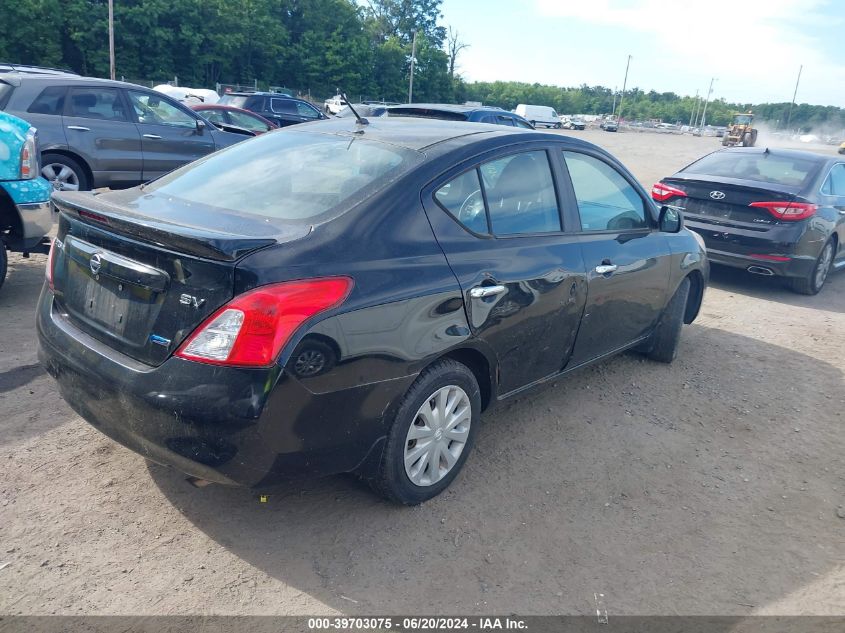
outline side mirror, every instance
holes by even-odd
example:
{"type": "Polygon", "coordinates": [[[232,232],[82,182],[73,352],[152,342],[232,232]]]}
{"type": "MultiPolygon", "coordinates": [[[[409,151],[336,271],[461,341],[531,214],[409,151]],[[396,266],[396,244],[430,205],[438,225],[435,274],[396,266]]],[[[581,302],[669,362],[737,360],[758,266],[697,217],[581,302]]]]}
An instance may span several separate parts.
{"type": "Polygon", "coordinates": [[[197,134],[202,135],[207,127],[205,122],[201,119],[197,119],[196,122],[196,128],[197,134]]]}
{"type": "Polygon", "coordinates": [[[679,209],[675,207],[667,205],[661,206],[658,222],[660,232],[675,233],[680,232],[683,227],[683,217],[679,209]]]}

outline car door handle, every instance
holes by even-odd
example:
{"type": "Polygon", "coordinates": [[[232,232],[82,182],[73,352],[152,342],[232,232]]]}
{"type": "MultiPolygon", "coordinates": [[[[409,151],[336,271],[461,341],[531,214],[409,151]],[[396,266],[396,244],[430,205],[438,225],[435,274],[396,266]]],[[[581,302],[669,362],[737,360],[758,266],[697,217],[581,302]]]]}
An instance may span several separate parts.
{"type": "Polygon", "coordinates": [[[143,137],[146,138],[151,139],[155,139],[160,140],[162,137],[158,135],[150,134],[143,134],[143,137]]]}
{"type": "Polygon", "coordinates": [[[480,286],[472,288],[469,293],[472,298],[484,298],[504,293],[507,288],[503,285],[494,285],[492,286],[480,286]]]}
{"type": "Polygon", "coordinates": [[[613,273],[617,270],[618,266],[613,264],[602,264],[595,267],[595,272],[602,275],[607,274],[613,273]]]}
{"type": "Polygon", "coordinates": [[[90,128],[82,126],[70,125],[66,127],[68,128],[67,129],[79,131],[90,131],[90,128]]]}

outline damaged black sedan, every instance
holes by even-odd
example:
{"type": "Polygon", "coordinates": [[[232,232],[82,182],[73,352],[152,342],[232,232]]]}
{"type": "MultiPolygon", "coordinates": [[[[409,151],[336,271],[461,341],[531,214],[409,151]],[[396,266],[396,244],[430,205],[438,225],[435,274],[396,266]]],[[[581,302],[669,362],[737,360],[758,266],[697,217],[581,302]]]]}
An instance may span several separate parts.
{"type": "Polygon", "coordinates": [[[261,487],[290,478],[354,471],[392,501],[413,505],[437,495],[451,483],[467,459],[485,407],[553,378],[626,349],[636,349],[660,362],[673,360],[683,324],[696,318],[709,273],[704,246],[671,207],[658,208],[619,162],[593,145],[565,137],[491,125],[381,118],[366,125],[339,118],[266,134],[204,158],[141,187],[110,193],[54,193],[60,220],[37,313],[40,358],[70,405],[97,429],[146,457],[207,481],[261,487]]]}

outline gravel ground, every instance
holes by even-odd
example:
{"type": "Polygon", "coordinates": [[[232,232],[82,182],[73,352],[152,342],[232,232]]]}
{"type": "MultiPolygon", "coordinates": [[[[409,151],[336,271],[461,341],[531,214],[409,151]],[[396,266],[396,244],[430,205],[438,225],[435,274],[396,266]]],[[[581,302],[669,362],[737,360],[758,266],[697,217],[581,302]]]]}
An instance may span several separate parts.
{"type": "MultiPolygon", "coordinates": [[[[177,472],[150,464],[92,429],[67,407],[37,363],[33,313],[41,285],[45,256],[10,256],[10,275],[0,294],[0,614],[172,614],[461,613],[592,614],[597,591],[610,614],[845,614],[845,467],[843,433],[845,346],[845,274],[833,275],[820,296],[805,297],[789,293],[774,281],[716,269],[699,320],[684,332],[678,359],[670,368],[625,354],[488,411],[466,470],[446,494],[418,508],[397,508],[381,501],[350,476],[303,482],[275,489],[265,504],[249,491],[215,486],[194,490],[177,472]]],[[[646,186],[719,145],[717,140],[663,134],[565,132],[603,145],[627,164],[646,186]]]]}

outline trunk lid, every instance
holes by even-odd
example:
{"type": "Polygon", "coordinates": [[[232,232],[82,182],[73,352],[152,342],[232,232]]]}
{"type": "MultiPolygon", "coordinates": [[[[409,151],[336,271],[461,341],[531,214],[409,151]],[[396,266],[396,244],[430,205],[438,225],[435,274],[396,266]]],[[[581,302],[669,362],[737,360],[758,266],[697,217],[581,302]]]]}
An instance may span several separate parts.
{"type": "Polygon", "coordinates": [[[53,274],[56,305],[75,326],[118,351],[152,366],[159,365],[171,355],[188,334],[235,294],[236,262],[245,255],[267,246],[307,235],[311,228],[303,225],[283,228],[253,219],[228,216],[220,210],[185,204],[171,198],[149,195],[137,189],[103,194],[68,193],[54,194],[53,201],[60,214],[53,274]]]}
{"type": "Polygon", "coordinates": [[[766,187],[756,183],[725,178],[710,177],[706,180],[676,177],[661,180],[666,184],[686,192],[686,197],[674,197],[664,202],[682,209],[686,217],[693,221],[716,226],[732,226],[745,229],[765,231],[772,227],[785,223],[772,215],[765,209],[748,206],[754,202],[777,201],[796,201],[798,188],[778,187],[766,187]]]}

